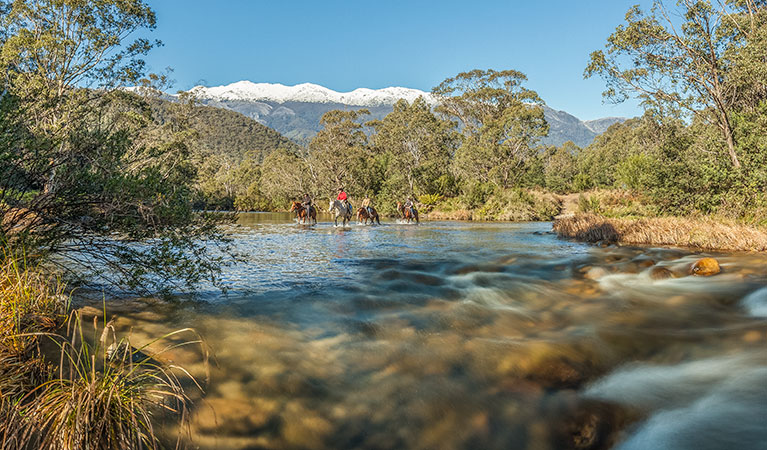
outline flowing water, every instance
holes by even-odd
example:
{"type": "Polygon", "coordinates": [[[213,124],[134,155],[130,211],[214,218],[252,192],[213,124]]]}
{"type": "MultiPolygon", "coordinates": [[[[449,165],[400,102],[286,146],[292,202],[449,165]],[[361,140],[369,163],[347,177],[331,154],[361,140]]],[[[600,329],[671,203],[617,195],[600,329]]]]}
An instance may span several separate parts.
{"type": "MultiPolygon", "coordinates": [[[[192,326],[204,336],[216,357],[205,392],[192,413],[191,440],[197,448],[557,449],[562,448],[689,449],[767,449],[767,257],[757,254],[716,255],[724,272],[708,278],[686,276],[690,265],[702,255],[676,249],[603,248],[560,240],[550,232],[551,224],[427,222],[419,226],[393,223],[337,228],[326,222],[313,227],[300,226],[281,214],[244,214],[232,234],[238,249],[247,255],[247,262],[226,269],[223,282],[229,291],[205,290],[200,299],[170,305],[149,300],[135,300],[116,307],[123,331],[131,327],[135,343],[169,330],[192,326]],[[650,273],[666,267],[676,277],[655,280],[650,273]]],[[[185,366],[200,379],[206,376],[198,351],[186,346],[166,353],[167,359],[185,366]]]]}

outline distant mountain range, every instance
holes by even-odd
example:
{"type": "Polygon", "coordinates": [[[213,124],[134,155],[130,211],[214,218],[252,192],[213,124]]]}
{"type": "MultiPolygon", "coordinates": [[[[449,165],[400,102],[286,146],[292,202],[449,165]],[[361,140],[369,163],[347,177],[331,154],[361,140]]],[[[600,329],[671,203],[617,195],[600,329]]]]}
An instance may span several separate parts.
{"type": "MultiPolygon", "coordinates": [[[[355,109],[366,108],[370,110],[372,119],[380,119],[390,113],[397,100],[404,99],[411,102],[421,96],[431,104],[437,103],[430,93],[420,90],[401,87],[390,87],[377,90],[360,88],[347,93],[337,92],[319,85],[307,83],[293,86],[245,81],[241,81],[229,85],[214,87],[197,86],[193,91],[202,103],[210,106],[237,111],[277,131],[299,144],[304,145],[322,128],[319,122],[320,118],[325,112],[336,109],[355,109]]],[[[565,112],[544,107],[545,116],[550,126],[549,136],[542,141],[546,144],[559,146],[570,140],[582,148],[588,145],[611,125],[626,119],[617,117],[604,118],[585,122],[565,112]]]]}

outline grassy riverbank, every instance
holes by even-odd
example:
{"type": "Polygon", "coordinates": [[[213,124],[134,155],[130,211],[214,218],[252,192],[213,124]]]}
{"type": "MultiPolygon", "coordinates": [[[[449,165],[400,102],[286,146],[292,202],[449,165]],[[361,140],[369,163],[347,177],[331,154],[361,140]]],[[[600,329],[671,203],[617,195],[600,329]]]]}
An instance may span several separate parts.
{"type": "Polygon", "coordinates": [[[568,203],[554,223],[553,229],[560,237],[595,243],[600,242],[636,245],[671,246],[692,248],[713,251],[767,251],[767,230],[758,225],[728,218],[709,215],[698,215],[686,217],[659,215],[654,205],[644,201],[640,197],[621,191],[599,191],[579,194],[577,202],[568,203]]]}
{"type": "Polygon", "coordinates": [[[767,251],[767,234],[764,230],[721,219],[709,217],[692,218],[672,217],[640,218],[615,218],[586,214],[558,218],[554,223],[553,229],[559,236],[594,243],[598,242],[637,245],[670,246],[686,247],[714,251],[767,251]]]}

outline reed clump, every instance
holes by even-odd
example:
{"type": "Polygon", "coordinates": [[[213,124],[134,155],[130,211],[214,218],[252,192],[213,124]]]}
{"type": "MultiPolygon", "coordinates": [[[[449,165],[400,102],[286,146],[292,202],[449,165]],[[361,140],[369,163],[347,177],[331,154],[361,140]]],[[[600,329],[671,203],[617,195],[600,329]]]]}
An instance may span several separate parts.
{"type": "Polygon", "coordinates": [[[610,218],[593,214],[577,214],[573,216],[559,218],[554,222],[553,229],[561,237],[594,243],[599,242],[639,245],[673,246],[715,251],[767,251],[767,232],[762,229],[744,225],[728,219],[709,217],[660,217],[638,218],[610,218]]]}
{"type": "Polygon", "coordinates": [[[64,293],[64,285],[54,278],[44,275],[43,271],[27,267],[24,258],[4,257],[0,262],[0,355],[21,355],[29,353],[40,339],[33,333],[49,331],[56,328],[65,316],[69,298],[64,293]]]}
{"type": "Polygon", "coordinates": [[[194,385],[201,389],[196,380],[181,367],[162,362],[162,353],[184,345],[203,345],[201,338],[191,329],[178,330],[135,348],[126,336],[119,337],[112,321],[105,323],[105,319],[94,318],[92,326],[84,324],[76,311],[66,314],[70,298],[64,294],[64,286],[54,277],[49,277],[41,269],[27,267],[23,260],[5,258],[0,265],[0,450],[43,449],[108,449],[160,448],[160,440],[154,426],[159,418],[171,415],[180,419],[182,431],[188,425],[189,400],[182,387],[181,378],[190,378],[194,385]],[[181,339],[181,343],[162,344],[171,340],[178,342],[179,335],[191,337],[181,339]]]}

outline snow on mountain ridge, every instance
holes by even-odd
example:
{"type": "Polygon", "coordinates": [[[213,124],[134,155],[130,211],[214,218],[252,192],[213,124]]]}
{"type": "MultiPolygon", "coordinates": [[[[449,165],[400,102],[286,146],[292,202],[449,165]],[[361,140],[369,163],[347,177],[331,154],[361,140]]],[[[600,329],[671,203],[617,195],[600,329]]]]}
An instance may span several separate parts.
{"type": "Polygon", "coordinates": [[[422,96],[430,103],[435,103],[430,93],[416,89],[400,87],[390,87],[376,90],[365,88],[359,88],[349,92],[337,92],[322,86],[310,83],[305,83],[292,86],[287,86],[277,83],[255,83],[244,80],[224,86],[210,87],[198,86],[192,89],[200,98],[219,100],[264,101],[271,101],[279,103],[291,102],[322,103],[338,103],[353,106],[371,106],[394,105],[398,99],[406,99],[409,103],[422,96]]]}

